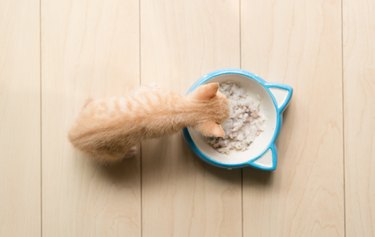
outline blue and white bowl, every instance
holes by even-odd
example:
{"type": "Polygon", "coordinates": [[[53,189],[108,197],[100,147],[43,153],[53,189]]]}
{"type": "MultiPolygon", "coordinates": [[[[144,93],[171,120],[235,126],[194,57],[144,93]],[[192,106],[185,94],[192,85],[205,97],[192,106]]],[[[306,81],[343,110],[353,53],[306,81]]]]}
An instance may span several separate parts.
{"type": "Polygon", "coordinates": [[[193,85],[188,91],[188,94],[199,86],[211,82],[222,82],[231,81],[236,83],[251,94],[260,96],[261,101],[260,110],[266,118],[264,131],[254,141],[246,151],[233,151],[228,154],[224,154],[220,153],[213,148],[205,141],[204,137],[192,128],[185,128],[183,131],[184,137],[188,144],[195,154],[205,161],[213,165],[226,168],[239,168],[249,166],[264,170],[275,170],[277,165],[277,150],[275,144],[277,138],[282,124],[282,114],[289,102],[292,96],[293,90],[290,86],[286,85],[270,83],[266,82],[258,76],[249,72],[239,69],[225,69],[212,72],[204,76],[193,85]]]}

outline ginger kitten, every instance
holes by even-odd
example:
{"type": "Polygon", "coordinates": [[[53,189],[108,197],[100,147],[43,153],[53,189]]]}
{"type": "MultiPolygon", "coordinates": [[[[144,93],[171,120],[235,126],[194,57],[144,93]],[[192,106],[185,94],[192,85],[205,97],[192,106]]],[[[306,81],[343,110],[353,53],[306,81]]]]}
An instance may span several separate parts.
{"type": "Polygon", "coordinates": [[[154,138],[175,133],[185,127],[193,127],[203,135],[207,136],[224,137],[224,131],[220,124],[229,116],[228,102],[225,96],[218,91],[219,83],[210,83],[199,87],[189,95],[183,96],[170,92],[152,89],[141,89],[134,93],[128,96],[107,99],[89,100],[84,106],[76,122],[71,129],[69,133],[69,138],[72,144],[77,148],[89,154],[98,161],[107,162],[115,162],[127,157],[131,157],[135,155],[137,150],[137,146],[143,139],[154,138]]]}

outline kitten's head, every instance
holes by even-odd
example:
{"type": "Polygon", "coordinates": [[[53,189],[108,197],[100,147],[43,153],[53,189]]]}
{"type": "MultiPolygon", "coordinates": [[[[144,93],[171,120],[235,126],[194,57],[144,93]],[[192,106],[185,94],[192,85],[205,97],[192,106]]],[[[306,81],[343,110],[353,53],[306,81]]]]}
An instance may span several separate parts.
{"type": "Polygon", "coordinates": [[[201,117],[200,121],[194,128],[199,131],[202,135],[207,136],[220,137],[224,137],[225,133],[224,130],[220,124],[224,122],[229,116],[229,110],[228,101],[226,97],[219,90],[219,83],[209,83],[199,87],[194,91],[190,95],[191,98],[197,101],[202,104],[201,109],[201,117]]]}

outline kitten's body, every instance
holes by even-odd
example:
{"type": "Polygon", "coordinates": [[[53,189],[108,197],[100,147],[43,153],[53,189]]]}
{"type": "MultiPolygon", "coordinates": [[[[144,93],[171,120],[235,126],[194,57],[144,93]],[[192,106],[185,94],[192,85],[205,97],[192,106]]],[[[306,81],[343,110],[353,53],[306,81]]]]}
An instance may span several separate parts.
{"type": "Polygon", "coordinates": [[[189,96],[181,96],[175,93],[149,89],[142,89],[131,95],[122,97],[112,98],[105,100],[94,100],[88,101],[82,110],[75,124],[69,134],[69,138],[73,145],[83,151],[87,152],[97,159],[106,162],[116,161],[129,156],[133,156],[137,150],[136,146],[145,138],[153,138],[171,134],[176,132],[185,127],[194,127],[205,136],[223,136],[224,132],[220,125],[228,115],[228,106],[226,98],[218,91],[218,83],[211,83],[200,87],[189,96]]]}

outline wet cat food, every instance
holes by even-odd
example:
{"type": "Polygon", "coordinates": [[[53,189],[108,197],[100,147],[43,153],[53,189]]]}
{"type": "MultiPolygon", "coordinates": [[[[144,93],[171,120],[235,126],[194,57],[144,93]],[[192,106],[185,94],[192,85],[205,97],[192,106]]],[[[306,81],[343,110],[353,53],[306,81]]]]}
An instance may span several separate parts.
{"type": "Polygon", "coordinates": [[[220,83],[220,91],[228,98],[229,102],[230,116],[222,125],[225,131],[225,138],[206,137],[206,142],[221,153],[227,154],[233,151],[244,151],[248,149],[256,138],[262,133],[265,120],[264,116],[260,110],[260,97],[256,95],[252,95],[242,88],[237,84],[233,82],[220,83]]]}

